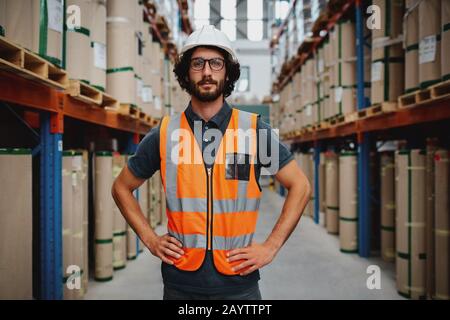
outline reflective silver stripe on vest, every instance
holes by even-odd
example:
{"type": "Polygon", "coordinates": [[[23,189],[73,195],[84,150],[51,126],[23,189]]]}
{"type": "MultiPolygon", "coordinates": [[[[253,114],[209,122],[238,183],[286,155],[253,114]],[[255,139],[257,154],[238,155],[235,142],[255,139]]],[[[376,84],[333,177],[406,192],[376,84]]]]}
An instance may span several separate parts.
{"type": "Polygon", "coordinates": [[[170,200],[166,197],[166,205],[171,212],[205,212],[207,211],[207,207],[205,199],[201,198],[176,198],[176,200],[170,200]]]}
{"type": "Polygon", "coordinates": [[[203,250],[206,246],[206,235],[194,234],[183,234],[177,233],[169,229],[168,233],[173,237],[174,237],[182,243],[184,249],[185,248],[203,248],[203,250]]]}
{"type": "Polygon", "coordinates": [[[166,205],[169,211],[176,212],[206,212],[207,208],[206,199],[198,198],[177,198],[177,176],[178,168],[177,164],[179,159],[179,155],[175,154],[176,162],[172,162],[172,150],[178,146],[179,142],[179,130],[181,126],[181,114],[176,114],[171,116],[167,127],[166,142],[166,184],[166,205]]]}
{"type": "Polygon", "coordinates": [[[237,248],[243,248],[249,246],[254,237],[254,233],[250,233],[252,234],[248,234],[234,237],[230,237],[214,236],[213,239],[213,248],[216,250],[231,250],[237,248]]]}
{"type": "Polygon", "coordinates": [[[213,200],[213,210],[214,214],[224,213],[239,212],[258,211],[260,203],[260,198],[253,199],[253,198],[249,199],[241,197],[235,199],[213,200]]]}

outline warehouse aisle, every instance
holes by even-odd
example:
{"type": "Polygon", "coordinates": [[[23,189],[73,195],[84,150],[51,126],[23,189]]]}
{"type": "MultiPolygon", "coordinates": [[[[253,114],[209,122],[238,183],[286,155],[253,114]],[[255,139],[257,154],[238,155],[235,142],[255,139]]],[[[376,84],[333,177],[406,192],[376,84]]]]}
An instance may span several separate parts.
{"type": "MultiPolygon", "coordinates": [[[[264,299],[404,299],[396,293],[394,274],[395,275],[394,265],[385,263],[380,258],[363,259],[356,255],[341,254],[339,250],[339,242],[336,236],[328,235],[323,227],[315,225],[311,218],[303,216],[299,225],[273,262],[261,270],[260,288],[264,299]],[[366,270],[368,265],[378,265],[381,269],[381,290],[369,290],[366,286],[367,275],[366,270]]],[[[114,280],[107,283],[90,282],[86,299],[162,299],[162,284],[159,261],[146,250],[137,260],[129,263],[125,269],[114,273],[114,280]]],[[[263,241],[271,231],[283,204],[283,198],[265,187],[257,229],[256,241],[263,241]]],[[[158,233],[164,232],[164,228],[158,227],[158,233]]]]}

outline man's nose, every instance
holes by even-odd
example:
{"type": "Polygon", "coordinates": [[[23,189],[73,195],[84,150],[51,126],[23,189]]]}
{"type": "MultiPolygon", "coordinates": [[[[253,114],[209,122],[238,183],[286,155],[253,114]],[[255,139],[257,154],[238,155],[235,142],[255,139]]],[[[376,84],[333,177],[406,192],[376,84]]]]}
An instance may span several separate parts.
{"type": "Polygon", "coordinates": [[[203,76],[208,76],[212,74],[212,71],[210,67],[208,62],[206,60],[205,65],[203,69],[203,76]]]}

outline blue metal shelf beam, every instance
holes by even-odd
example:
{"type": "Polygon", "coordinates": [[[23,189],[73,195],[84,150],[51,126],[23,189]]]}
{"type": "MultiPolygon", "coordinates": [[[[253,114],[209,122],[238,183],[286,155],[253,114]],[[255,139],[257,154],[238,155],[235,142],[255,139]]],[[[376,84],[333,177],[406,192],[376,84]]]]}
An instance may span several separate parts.
{"type": "MultiPolygon", "coordinates": [[[[370,201],[370,137],[369,133],[358,134],[358,218],[359,223],[358,228],[358,250],[361,257],[370,257],[371,222],[370,201]]],[[[357,101],[359,110],[368,107],[367,102],[364,96],[364,46],[365,42],[363,29],[364,25],[362,6],[362,2],[357,0],[355,4],[356,24],[356,41],[357,63],[357,101]]]]}
{"type": "Polygon", "coordinates": [[[51,133],[51,118],[50,114],[41,114],[41,131],[40,136],[41,140],[40,165],[40,255],[40,285],[39,298],[47,300],[62,299],[63,280],[62,263],[62,154],[62,133],[51,133]]]}

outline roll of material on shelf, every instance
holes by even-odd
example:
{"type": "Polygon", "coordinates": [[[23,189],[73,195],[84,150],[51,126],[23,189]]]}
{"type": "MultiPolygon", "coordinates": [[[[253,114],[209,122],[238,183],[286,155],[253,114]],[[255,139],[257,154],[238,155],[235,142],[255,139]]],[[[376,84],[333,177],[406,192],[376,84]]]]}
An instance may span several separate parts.
{"type": "Polygon", "coordinates": [[[435,161],[434,157],[438,147],[438,140],[434,138],[428,138],[426,141],[426,175],[425,179],[426,203],[426,246],[427,262],[426,279],[427,294],[428,298],[432,298],[435,293],[435,256],[434,252],[435,244],[435,233],[434,231],[435,221],[435,161]]]}
{"type": "Polygon", "coordinates": [[[63,227],[62,231],[63,247],[63,269],[64,299],[69,300],[82,298],[85,292],[84,288],[82,288],[82,276],[84,272],[86,247],[84,247],[84,237],[88,236],[84,232],[84,214],[86,198],[83,190],[84,186],[82,181],[83,177],[83,162],[82,153],[77,151],[68,150],[63,152],[62,173],[62,186],[63,196],[62,200],[63,208],[63,227]],[[79,283],[80,289],[76,288],[79,283]]]}
{"type": "Polygon", "coordinates": [[[143,5],[141,1],[135,7],[135,29],[136,33],[135,40],[135,60],[136,58],[135,69],[136,96],[137,105],[142,108],[143,103],[142,92],[144,85],[143,78],[143,65],[144,63],[143,50],[145,43],[144,29],[143,16],[143,5]]]}
{"type": "Polygon", "coordinates": [[[33,218],[32,211],[32,158],[30,149],[0,149],[0,178],[4,187],[0,193],[0,268],[1,272],[0,281],[0,299],[32,299],[32,222],[33,218]]]}
{"type": "Polygon", "coordinates": [[[82,287],[82,295],[85,295],[88,289],[89,275],[89,222],[88,224],[89,218],[89,154],[87,150],[81,150],[82,156],[82,173],[81,178],[83,197],[83,248],[82,287]]]}
{"type": "Polygon", "coordinates": [[[395,171],[394,152],[383,152],[380,156],[381,165],[380,166],[381,186],[380,185],[381,196],[381,256],[383,260],[390,262],[395,262],[395,185],[395,171]]]}
{"type": "Polygon", "coordinates": [[[64,155],[62,162],[62,203],[63,207],[62,218],[62,235],[63,243],[62,247],[63,257],[63,279],[64,289],[63,296],[65,300],[73,299],[73,291],[66,285],[68,280],[69,275],[67,272],[69,266],[73,264],[73,253],[72,220],[73,203],[72,180],[72,159],[71,155],[64,155]]]}
{"type": "Polygon", "coordinates": [[[33,0],[18,0],[14,1],[6,0],[0,0],[0,24],[3,28],[4,33],[7,38],[20,45],[40,55],[58,66],[62,66],[63,47],[64,5],[62,0],[43,0],[39,1],[33,0]]]}
{"type": "Polygon", "coordinates": [[[322,78],[323,84],[323,116],[322,120],[328,119],[330,116],[330,107],[331,109],[330,102],[330,88],[332,84],[331,79],[330,71],[331,67],[331,61],[333,60],[332,55],[330,41],[328,37],[324,42],[324,57],[323,66],[324,64],[323,70],[323,80],[322,78]]]}
{"type": "Polygon", "coordinates": [[[312,218],[314,218],[315,204],[316,199],[315,188],[315,170],[314,154],[310,152],[308,153],[307,154],[307,160],[309,164],[309,176],[311,188],[312,192],[310,201],[308,205],[309,207],[309,213],[312,218]]]}
{"type": "Polygon", "coordinates": [[[95,201],[95,272],[94,276],[96,281],[107,281],[112,280],[113,276],[113,226],[114,222],[113,215],[113,200],[111,195],[111,191],[113,179],[112,170],[112,152],[100,152],[95,153],[95,201]]]}
{"type": "Polygon", "coordinates": [[[68,6],[75,5],[80,8],[81,20],[81,27],[67,28],[66,39],[67,37],[66,60],[66,68],[71,78],[74,79],[81,80],[87,83],[90,83],[92,66],[91,45],[91,29],[92,19],[91,15],[92,9],[92,0],[68,0],[68,6]]]}
{"type": "Polygon", "coordinates": [[[419,83],[421,88],[425,88],[437,83],[441,80],[441,0],[422,0],[419,5],[419,83]]]}
{"type": "Polygon", "coordinates": [[[91,0],[91,13],[92,17],[91,28],[91,47],[92,65],[90,69],[90,79],[91,85],[102,91],[105,91],[106,85],[107,52],[107,43],[106,20],[107,16],[106,5],[107,0],[91,0]]]}
{"type": "Polygon", "coordinates": [[[136,38],[135,34],[136,22],[136,16],[138,1],[127,2],[122,0],[109,0],[107,3],[107,92],[115,97],[121,102],[129,104],[136,104],[137,92],[135,76],[136,68],[136,38]]]}
{"type": "MultiPolygon", "coordinates": [[[[315,63],[313,58],[311,58],[306,61],[302,71],[301,72],[301,80],[302,92],[300,96],[301,106],[302,114],[301,112],[303,126],[307,127],[313,125],[314,114],[313,105],[316,99],[314,94],[315,78],[315,69],[314,67],[315,63]]],[[[289,86],[292,87],[290,96],[293,97],[295,96],[295,90],[292,84],[289,86]]],[[[295,106],[292,107],[295,108],[295,106]]]]}
{"type": "MultiPolygon", "coordinates": [[[[113,236],[113,266],[114,270],[122,269],[126,267],[126,263],[127,257],[126,258],[127,247],[126,249],[127,244],[126,240],[127,230],[127,224],[122,214],[117,206],[114,201],[113,206],[114,223],[113,236]]],[[[115,180],[119,175],[121,171],[125,165],[125,156],[117,153],[113,154],[112,162],[113,160],[112,169],[113,179],[115,180]]]]}
{"type": "Polygon", "coordinates": [[[449,151],[441,149],[436,151],[435,156],[435,255],[435,298],[438,299],[450,300],[450,220],[449,213],[450,209],[449,202],[450,197],[449,188],[449,180],[450,176],[449,163],[449,151]]]}
{"type": "Polygon", "coordinates": [[[336,153],[330,151],[326,153],[326,177],[327,181],[326,190],[326,202],[327,206],[326,215],[326,225],[328,233],[334,234],[338,234],[339,230],[339,170],[338,157],[336,153]]]}
{"type": "Polygon", "coordinates": [[[334,55],[336,63],[333,70],[334,76],[334,90],[335,111],[333,115],[339,115],[351,113],[356,110],[356,60],[355,62],[356,51],[355,46],[345,44],[350,43],[355,43],[355,25],[350,21],[342,21],[336,25],[334,33],[335,33],[333,41],[336,50],[334,55]]]}
{"type": "Polygon", "coordinates": [[[442,37],[442,44],[441,42],[442,47],[441,56],[442,59],[441,64],[441,76],[444,81],[450,80],[450,54],[449,56],[450,48],[450,2],[446,0],[442,0],[441,5],[441,21],[442,29],[441,27],[442,37]]]}
{"type": "Polygon", "coordinates": [[[152,40],[151,27],[149,23],[145,22],[144,25],[144,34],[143,63],[143,71],[142,75],[143,83],[142,95],[143,107],[145,114],[152,115],[153,102],[152,79],[151,72],[152,74],[152,40]]]}
{"type": "Polygon", "coordinates": [[[419,62],[419,8],[416,0],[406,0],[406,11],[404,21],[404,37],[405,45],[404,43],[405,53],[405,92],[408,93],[415,91],[419,89],[418,60],[419,62]]]}
{"type": "Polygon", "coordinates": [[[324,50],[323,44],[321,45],[318,50],[315,60],[316,64],[315,66],[316,72],[317,99],[318,109],[317,114],[316,123],[319,123],[324,120],[324,114],[325,92],[325,87],[329,85],[325,83],[328,81],[328,76],[325,76],[324,50]]]}
{"type": "Polygon", "coordinates": [[[81,272],[76,272],[71,276],[73,283],[80,283],[80,289],[73,290],[73,299],[81,299],[84,295],[84,291],[81,287],[82,281],[82,275],[84,272],[84,263],[85,249],[83,245],[84,239],[88,235],[84,233],[84,228],[83,224],[84,220],[84,215],[85,203],[87,200],[84,196],[82,179],[83,177],[83,160],[82,153],[73,151],[72,154],[72,197],[73,201],[72,218],[72,235],[73,265],[78,266],[81,272]]]}
{"type": "Polygon", "coordinates": [[[399,294],[405,297],[413,299],[426,299],[426,272],[425,213],[426,209],[425,188],[425,151],[415,149],[413,150],[401,150],[396,152],[395,175],[396,173],[396,212],[397,216],[396,225],[396,259],[397,289],[399,294]]]}
{"type": "Polygon", "coordinates": [[[127,227],[127,239],[126,237],[127,243],[127,260],[132,260],[136,259],[137,255],[137,238],[136,234],[129,224],[127,227]]]}
{"type": "Polygon", "coordinates": [[[371,189],[370,206],[369,204],[370,210],[371,220],[370,225],[371,229],[370,250],[370,254],[379,256],[381,253],[381,221],[380,190],[374,186],[380,186],[381,182],[380,171],[380,160],[376,151],[371,151],[369,157],[369,180],[372,187],[371,189]]]}
{"type": "Polygon", "coordinates": [[[339,226],[340,248],[341,252],[348,253],[356,253],[358,250],[358,221],[357,198],[357,153],[352,151],[344,151],[340,153],[339,160],[339,226]]]}
{"type": "MultiPolygon", "coordinates": [[[[319,174],[319,208],[320,212],[325,213],[326,211],[326,166],[325,153],[321,151],[320,155],[319,174]]],[[[325,223],[325,219],[323,219],[324,221],[325,223]]]]}
{"type": "MultiPolygon", "coordinates": [[[[126,232],[127,230],[126,239],[126,250],[127,260],[132,260],[136,259],[137,255],[137,236],[133,229],[132,229],[130,225],[127,224],[126,232]]],[[[132,156],[131,154],[126,156],[126,161],[128,161],[128,159],[132,156]]],[[[132,195],[136,196],[136,190],[132,195]]]]}
{"type": "Polygon", "coordinates": [[[372,55],[371,78],[371,103],[374,104],[386,101],[397,101],[398,96],[402,94],[404,90],[404,52],[402,44],[402,40],[399,36],[402,30],[403,13],[404,9],[403,5],[403,1],[397,0],[376,0],[372,3],[379,6],[381,10],[381,28],[372,30],[372,55]]]}
{"type": "MultiPolygon", "coordinates": [[[[309,153],[298,153],[294,154],[296,155],[297,162],[300,168],[303,172],[308,180],[311,186],[313,186],[314,182],[313,169],[314,169],[312,160],[312,155],[309,153]]],[[[304,212],[306,216],[308,216],[312,217],[314,212],[314,203],[313,205],[314,197],[314,193],[313,195],[312,193],[311,198],[306,207],[304,212]]]]}

